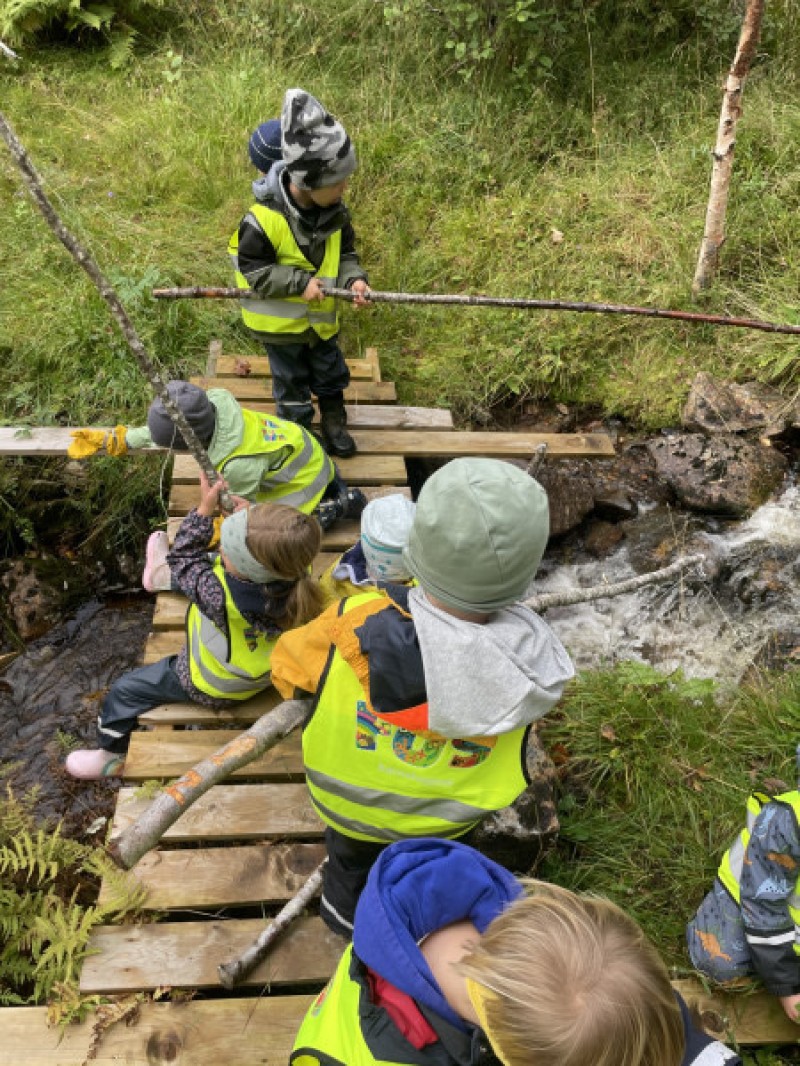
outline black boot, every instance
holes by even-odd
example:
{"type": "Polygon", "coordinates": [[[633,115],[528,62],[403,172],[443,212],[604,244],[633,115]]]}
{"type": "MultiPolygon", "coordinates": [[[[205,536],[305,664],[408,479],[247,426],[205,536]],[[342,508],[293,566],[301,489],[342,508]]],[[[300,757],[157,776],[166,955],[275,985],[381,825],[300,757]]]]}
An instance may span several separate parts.
{"type": "Polygon", "coordinates": [[[342,394],[335,396],[318,398],[321,418],[321,432],[323,444],[328,452],[332,455],[343,458],[351,457],[356,451],[356,443],[346,429],[347,417],[342,394]]]}

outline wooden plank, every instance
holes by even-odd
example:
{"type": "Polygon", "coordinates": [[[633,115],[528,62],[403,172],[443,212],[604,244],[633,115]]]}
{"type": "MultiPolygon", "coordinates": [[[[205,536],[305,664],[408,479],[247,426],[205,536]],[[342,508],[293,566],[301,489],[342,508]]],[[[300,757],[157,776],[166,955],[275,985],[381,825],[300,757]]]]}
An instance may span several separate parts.
{"type": "MultiPolygon", "coordinates": [[[[216,362],[216,377],[221,378],[232,378],[234,383],[244,380],[256,378],[272,378],[272,371],[267,357],[255,355],[220,355],[216,362]],[[249,364],[250,374],[241,374],[237,372],[237,367],[243,362],[249,364]]],[[[372,360],[366,358],[362,359],[345,359],[353,379],[370,380],[381,380],[374,377],[374,364],[372,360]]],[[[225,384],[224,387],[234,390],[235,385],[225,384]]]]}
{"type": "Polygon", "coordinates": [[[0,1066],[86,1066],[89,1061],[95,1066],[221,1066],[286,1066],[298,1029],[313,999],[307,995],[183,1001],[182,1003],[142,1002],[129,1022],[113,1025],[95,1042],[96,1016],[90,1015],[84,1022],[60,1028],[47,1026],[47,1008],[21,1007],[0,1009],[0,1066]],[[86,1057],[96,1042],[91,1061],[86,1057]]]}
{"type": "MultiPolygon", "coordinates": [[[[229,388],[240,402],[247,404],[251,400],[267,400],[272,398],[271,379],[267,378],[228,378],[193,376],[190,381],[205,388],[229,388]]],[[[344,392],[345,402],[350,403],[395,403],[397,397],[394,383],[388,382],[358,381],[352,382],[344,392]]]]}
{"type": "MultiPolygon", "coordinates": [[[[166,833],[163,839],[171,843],[270,840],[290,835],[302,840],[317,840],[322,835],[323,826],[312,806],[306,784],[226,784],[214,786],[187,809],[166,833]]],[[[152,800],[138,796],[138,789],[123,787],[120,791],[112,829],[112,838],[122,832],[146,810],[152,800]]]]}
{"type": "MultiPolygon", "coordinates": [[[[173,988],[220,988],[217,966],[237,956],[263,931],[264,921],[260,919],[221,920],[96,928],[89,938],[89,955],[84,962],[79,987],[85,993],[119,994],[167,986],[173,988]]],[[[331,976],[342,950],[342,941],[327,929],[319,918],[301,918],[278,940],[265,960],[244,981],[242,987],[268,985],[272,990],[282,985],[322,984],[331,976]]]]}
{"type": "MultiPolygon", "coordinates": [[[[349,520],[337,520],[331,529],[322,534],[322,549],[327,554],[333,554],[337,556],[344,550],[351,546],[360,538],[360,521],[349,520]]],[[[170,542],[174,540],[175,535],[186,512],[182,511],[169,519],[167,528],[170,542]]],[[[172,503],[175,497],[176,490],[174,489],[170,501],[170,510],[172,510],[172,503]]]]}
{"type": "MultiPolygon", "coordinates": [[[[284,903],[298,891],[325,856],[325,845],[321,842],[305,844],[265,844],[220,848],[197,848],[150,852],[124,877],[132,889],[143,889],[146,894],[144,909],[157,911],[284,903]]],[[[99,897],[100,904],[110,900],[116,890],[109,882],[103,882],[99,897]]]]}
{"type": "Polygon", "coordinates": [[[382,381],[382,376],[377,347],[368,347],[365,351],[365,359],[372,365],[373,371],[373,381],[382,381]]]}
{"type": "MultiPolygon", "coordinates": [[[[406,469],[398,448],[395,455],[383,454],[379,456],[357,455],[349,459],[337,459],[336,463],[341,475],[349,484],[369,487],[389,484],[402,485],[406,483],[406,469]]],[[[187,453],[175,456],[172,480],[172,491],[174,495],[177,486],[187,486],[191,489],[190,493],[184,494],[188,510],[197,504],[199,495],[199,468],[193,457],[187,453]]]]}
{"type": "Polygon", "coordinates": [[[246,719],[253,721],[279,704],[283,700],[275,688],[270,688],[249,700],[242,701],[241,705],[225,710],[214,710],[191,702],[163,704],[139,716],[143,724],[154,723],[173,725],[198,724],[202,723],[223,726],[232,726],[246,719]]]}
{"type": "MultiPolygon", "coordinates": [[[[359,429],[424,429],[433,430],[454,428],[450,410],[415,406],[364,404],[346,404],[349,427],[359,429]]],[[[249,402],[245,405],[252,410],[275,413],[276,407],[274,403],[258,402],[249,402]]],[[[315,408],[314,424],[319,425],[319,415],[315,408]]]]}
{"type": "MultiPolygon", "coordinates": [[[[125,780],[138,781],[153,779],[174,779],[240,734],[240,730],[166,730],[156,732],[138,731],[133,734],[124,767],[125,780]]],[[[261,780],[279,781],[302,780],[303,767],[299,732],[291,734],[259,758],[236,772],[233,776],[261,780]]]]}
{"type": "Polygon", "coordinates": [[[615,456],[613,443],[608,435],[603,433],[577,434],[563,434],[467,431],[433,432],[421,430],[412,434],[386,430],[352,432],[360,455],[364,457],[391,454],[401,454],[407,457],[424,457],[444,459],[466,456],[530,459],[540,444],[547,444],[547,458],[572,457],[601,458],[615,456]]]}

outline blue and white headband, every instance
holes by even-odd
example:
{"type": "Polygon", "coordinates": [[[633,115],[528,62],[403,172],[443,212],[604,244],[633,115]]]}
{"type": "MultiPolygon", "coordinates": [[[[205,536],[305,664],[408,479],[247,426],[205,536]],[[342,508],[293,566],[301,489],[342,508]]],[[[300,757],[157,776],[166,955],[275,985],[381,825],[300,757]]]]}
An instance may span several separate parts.
{"type": "Polygon", "coordinates": [[[220,538],[221,550],[238,575],[254,583],[265,584],[270,582],[295,580],[275,573],[264,566],[254,557],[248,548],[246,542],[249,508],[244,508],[226,517],[222,523],[220,538]]]}

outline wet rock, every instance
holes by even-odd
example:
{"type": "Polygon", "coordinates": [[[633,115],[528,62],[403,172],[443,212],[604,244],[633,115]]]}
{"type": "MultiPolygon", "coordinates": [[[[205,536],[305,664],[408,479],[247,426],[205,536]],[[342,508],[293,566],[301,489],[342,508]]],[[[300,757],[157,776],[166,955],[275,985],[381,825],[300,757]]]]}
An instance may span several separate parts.
{"type": "Polygon", "coordinates": [[[711,433],[740,433],[759,431],[767,436],[778,435],[797,420],[798,414],[796,403],[787,399],[777,390],[757,382],[739,384],[721,381],[704,372],[696,374],[682,416],[682,424],[687,430],[711,433]]]}
{"type": "Polygon", "coordinates": [[[751,666],[741,679],[745,683],[754,683],[760,680],[765,671],[786,671],[800,668],[800,628],[790,628],[770,633],[755,653],[751,666]]]}
{"type": "Polygon", "coordinates": [[[635,573],[643,574],[666,566],[680,555],[689,553],[695,533],[700,533],[703,529],[701,522],[692,516],[676,512],[668,507],[661,507],[642,514],[624,526],[625,530],[628,558],[635,573]]]}
{"type": "Polygon", "coordinates": [[[667,436],[648,442],[648,450],[655,460],[660,475],[684,505],[694,510],[738,517],[745,517],[767,500],[782,482],[787,466],[786,458],[766,445],[751,442],[729,433],[708,437],[702,434],[683,433],[667,436]]]}
{"type": "Polygon", "coordinates": [[[595,513],[597,517],[608,522],[618,522],[636,517],[638,510],[636,502],[627,493],[620,489],[612,490],[595,496],[595,513]]]}
{"type": "Polygon", "coordinates": [[[491,815],[478,827],[471,841],[477,849],[497,862],[518,873],[526,874],[531,872],[537,861],[554,843],[559,827],[553,791],[556,778],[555,767],[534,730],[530,731],[528,742],[527,769],[531,783],[522,795],[511,805],[491,815]]]}
{"type": "Polygon", "coordinates": [[[625,536],[625,531],[619,525],[604,521],[596,521],[591,524],[584,541],[585,548],[591,555],[600,558],[608,554],[625,536]]]}
{"type": "Polygon", "coordinates": [[[43,635],[58,621],[62,613],[62,594],[52,586],[37,576],[31,563],[26,560],[15,560],[0,580],[7,591],[7,604],[12,623],[23,641],[27,641],[43,635]]]}
{"type": "Polygon", "coordinates": [[[571,476],[564,476],[566,472],[560,463],[552,466],[544,466],[538,471],[537,478],[546,490],[549,502],[550,518],[550,537],[559,536],[578,526],[594,509],[594,490],[590,481],[575,474],[571,476]]]}

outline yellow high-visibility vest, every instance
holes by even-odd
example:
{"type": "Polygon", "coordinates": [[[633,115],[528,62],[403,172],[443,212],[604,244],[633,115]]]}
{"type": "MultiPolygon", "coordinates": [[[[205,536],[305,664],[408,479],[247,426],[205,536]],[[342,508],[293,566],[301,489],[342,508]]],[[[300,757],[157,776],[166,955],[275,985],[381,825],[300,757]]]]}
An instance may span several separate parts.
{"type": "Polygon", "coordinates": [[[225,570],[219,558],[214,565],[214,572],[224,588],[229,635],[222,631],[193,604],[189,607],[186,617],[186,629],[188,656],[192,683],[201,691],[213,697],[244,701],[270,686],[270,666],[272,650],[278,637],[268,638],[263,631],[255,631],[238,610],[229,591],[225,570]]]}
{"type": "MultiPolygon", "coordinates": [[[[370,841],[386,842],[410,837],[433,836],[452,838],[465,834],[490,813],[511,804],[526,788],[525,753],[528,726],[498,736],[450,740],[397,727],[369,710],[360,681],[336,647],[332,649],[321,692],[314,712],[303,733],[303,750],[306,779],[315,808],[325,822],[347,836],[370,841]]],[[[343,613],[375,598],[383,598],[379,592],[370,591],[343,601],[343,613]]]]}
{"type": "MultiPolygon", "coordinates": [[[[311,327],[323,341],[335,336],[338,331],[338,316],[336,300],[331,297],[311,303],[298,296],[240,300],[243,320],[250,329],[260,333],[301,334],[311,327]]],[[[314,274],[326,286],[335,286],[339,271],[342,230],[338,230],[326,239],[323,261],[318,268],[308,261],[301,251],[286,219],[279,213],[261,204],[254,204],[249,211],[275,249],[279,264],[301,268],[314,274]]],[[[230,239],[228,249],[236,275],[236,285],[242,289],[249,289],[248,283],[238,266],[238,229],[230,239]]]]}

